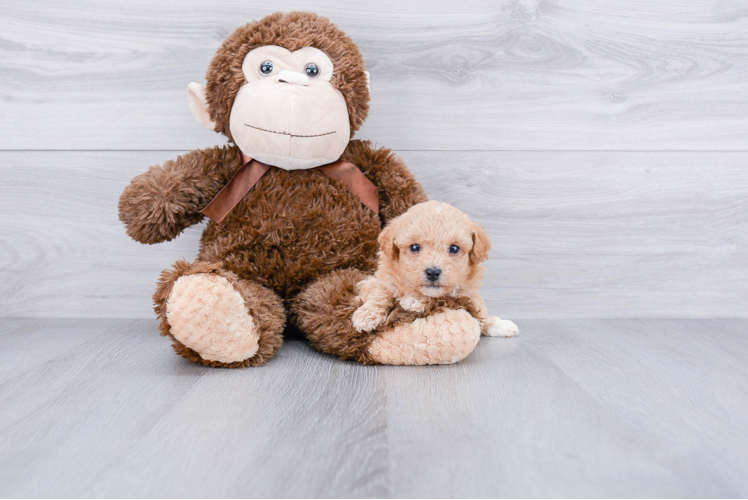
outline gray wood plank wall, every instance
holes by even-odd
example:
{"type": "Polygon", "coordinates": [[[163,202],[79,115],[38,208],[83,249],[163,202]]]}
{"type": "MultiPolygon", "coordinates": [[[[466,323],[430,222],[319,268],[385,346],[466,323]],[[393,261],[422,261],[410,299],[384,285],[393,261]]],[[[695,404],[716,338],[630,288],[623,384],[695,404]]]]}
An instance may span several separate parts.
{"type": "Polygon", "coordinates": [[[510,317],[748,317],[748,6],[742,1],[651,2],[634,0],[584,1],[441,0],[426,8],[419,2],[380,0],[355,5],[339,0],[261,2],[230,0],[211,2],[59,2],[46,1],[0,3],[0,280],[0,317],[151,317],[150,297],[157,274],[177,259],[195,256],[200,227],[192,228],[174,242],[146,248],[128,239],[116,216],[117,197],[130,178],[151,166],[190,149],[223,143],[223,137],[204,131],[189,114],[184,88],[191,81],[201,82],[214,51],[236,26],[276,10],[307,9],[330,17],[359,43],[372,76],[373,110],[359,136],[396,149],[434,197],[454,204],[487,225],[494,243],[484,292],[495,312],[510,317]]]}

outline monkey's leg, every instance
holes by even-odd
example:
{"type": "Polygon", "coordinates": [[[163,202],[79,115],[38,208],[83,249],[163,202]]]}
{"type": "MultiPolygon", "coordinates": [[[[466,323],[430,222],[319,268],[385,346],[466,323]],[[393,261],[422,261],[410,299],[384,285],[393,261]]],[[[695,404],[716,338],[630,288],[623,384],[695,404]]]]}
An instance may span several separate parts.
{"type": "Polygon", "coordinates": [[[475,348],[480,338],[480,323],[463,309],[442,311],[406,324],[400,324],[378,333],[368,348],[368,355],[378,363],[394,365],[426,365],[455,363],[467,357],[475,348]]]}
{"type": "Polygon", "coordinates": [[[195,262],[191,264],[183,260],[175,263],[174,269],[163,271],[153,298],[161,334],[171,337],[174,350],[180,355],[195,362],[210,366],[232,367],[259,366],[272,359],[282,343],[282,334],[286,319],[282,300],[274,292],[251,281],[238,278],[234,273],[224,270],[220,263],[195,262]]]}
{"type": "Polygon", "coordinates": [[[351,316],[361,304],[357,297],[355,285],[370,275],[355,269],[336,270],[323,276],[309,285],[291,301],[291,319],[304,333],[314,347],[320,351],[336,356],[344,360],[353,360],[369,364],[376,362],[367,355],[367,348],[374,336],[372,332],[359,332],[353,327],[351,316]]]}
{"type": "Polygon", "coordinates": [[[322,277],[308,286],[293,300],[291,308],[294,320],[316,349],[339,357],[369,364],[373,363],[403,365],[451,364],[465,358],[476,346],[480,337],[480,324],[464,310],[451,310],[435,314],[408,324],[402,324],[374,333],[357,331],[353,326],[351,317],[360,304],[356,296],[355,284],[368,276],[360,270],[338,270],[322,277]]]}

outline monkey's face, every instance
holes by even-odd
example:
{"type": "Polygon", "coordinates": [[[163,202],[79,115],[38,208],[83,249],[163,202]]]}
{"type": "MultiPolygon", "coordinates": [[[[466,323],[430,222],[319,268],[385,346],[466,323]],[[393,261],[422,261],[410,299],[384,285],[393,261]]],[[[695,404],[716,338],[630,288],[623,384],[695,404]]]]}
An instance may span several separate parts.
{"type": "Polygon", "coordinates": [[[231,134],[238,147],[248,156],[261,162],[288,170],[312,168],[338,160],[350,140],[350,128],[348,110],[344,96],[330,81],[334,70],[333,63],[325,53],[313,47],[306,47],[293,52],[281,47],[269,45],[251,50],[244,59],[242,69],[247,83],[241,87],[232,106],[229,121],[231,134]]]}
{"type": "Polygon", "coordinates": [[[206,75],[207,84],[189,83],[187,91],[190,107],[198,122],[208,129],[225,135],[248,156],[268,164],[286,169],[309,169],[338,160],[368,114],[370,102],[369,79],[363,57],[355,43],[341,30],[327,19],[308,12],[274,13],[238,28],[225,40],[212,59],[206,75]]]}

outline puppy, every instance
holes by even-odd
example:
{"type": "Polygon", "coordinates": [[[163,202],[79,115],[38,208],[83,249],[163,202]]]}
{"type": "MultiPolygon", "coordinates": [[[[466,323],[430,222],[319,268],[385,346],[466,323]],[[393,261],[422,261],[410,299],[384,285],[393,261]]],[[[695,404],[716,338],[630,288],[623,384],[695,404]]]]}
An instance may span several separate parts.
{"type": "Polygon", "coordinates": [[[450,296],[467,298],[473,306],[469,312],[479,321],[482,335],[508,337],[518,334],[518,326],[512,322],[488,315],[485,304],[479,292],[484,267],[481,263],[487,259],[491,244],[486,232],[480,224],[470,221],[466,215],[451,205],[436,201],[429,201],[411,207],[407,212],[391,221],[379,235],[379,266],[375,275],[359,283],[357,289],[363,303],[352,316],[353,326],[360,332],[371,331],[385,323],[390,312],[397,303],[406,311],[423,312],[429,300],[450,296]]]}

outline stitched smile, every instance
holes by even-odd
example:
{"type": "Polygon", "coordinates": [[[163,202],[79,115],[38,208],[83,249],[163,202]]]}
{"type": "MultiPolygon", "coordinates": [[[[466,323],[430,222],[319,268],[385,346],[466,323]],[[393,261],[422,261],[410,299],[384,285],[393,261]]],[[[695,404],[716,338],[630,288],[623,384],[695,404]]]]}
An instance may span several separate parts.
{"type": "Polygon", "coordinates": [[[258,127],[245,124],[247,127],[258,130],[270,133],[282,135],[286,135],[291,137],[304,138],[309,138],[320,137],[335,134],[337,131],[333,131],[320,134],[312,135],[297,135],[286,132],[282,132],[265,129],[258,127]]]}

